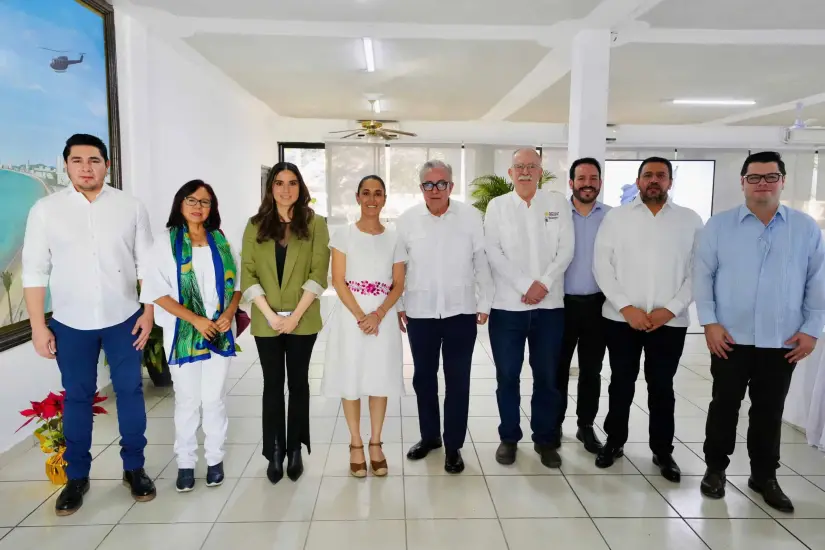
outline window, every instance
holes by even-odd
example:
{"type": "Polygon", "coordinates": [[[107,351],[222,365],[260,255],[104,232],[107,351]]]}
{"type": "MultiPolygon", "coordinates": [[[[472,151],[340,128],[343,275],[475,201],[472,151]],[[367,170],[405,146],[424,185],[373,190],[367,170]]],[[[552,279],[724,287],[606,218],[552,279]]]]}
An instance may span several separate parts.
{"type": "Polygon", "coordinates": [[[330,216],[327,186],[325,145],[321,143],[279,143],[279,160],[295,164],[299,169],[309,190],[311,198],[315,201],[312,205],[313,209],[319,214],[326,217],[330,216]]]}

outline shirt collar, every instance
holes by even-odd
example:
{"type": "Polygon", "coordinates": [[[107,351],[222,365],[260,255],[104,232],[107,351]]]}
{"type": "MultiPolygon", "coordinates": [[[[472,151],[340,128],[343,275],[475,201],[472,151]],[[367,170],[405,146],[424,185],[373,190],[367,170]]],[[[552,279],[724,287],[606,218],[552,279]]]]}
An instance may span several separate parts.
{"type": "MultiPolygon", "coordinates": [[[[455,203],[451,199],[448,201],[448,205],[447,210],[439,217],[443,217],[455,213],[456,211],[455,203]]],[[[429,210],[425,202],[421,207],[419,214],[423,217],[427,216],[431,216],[435,217],[429,210]]]]}
{"type": "MultiPolygon", "coordinates": [[[[86,200],[82,193],[76,189],[74,185],[70,181],[68,188],[69,193],[75,196],[82,196],[86,200]]],[[[104,183],[100,192],[95,199],[95,201],[99,200],[101,196],[103,196],[109,192],[109,184],[104,183]]]]}
{"type": "MultiPolygon", "coordinates": [[[[641,192],[635,196],[633,200],[630,204],[631,204],[634,209],[640,206],[647,206],[644,202],[641,197],[641,192]]],[[[668,207],[673,207],[672,197],[669,195],[661,210],[663,210],[668,207]]]]}
{"type": "MultiPolygon", "coordinates": [[[[589,215],[595,212],[603,210],[603,203],[597,200],[594,204],[589,215]]],[[[573,197],[571,196],[569,200],[571,207],[573,212],[580,215],[576,209],[575,205],[573,202],[573,197]]]]}
{"type": "MultiPolygon", "coordinates": [[[[739,208],[738,219],[739,223],[741,223],[749,216],[755,217],[752,211],[748,208],[746,204],[742,204],[739,208]]],[[[775,218],[779,218],[786,222],[787,219],[787,210],[786,205],[780,204],[774,217],[775,218]]]]}

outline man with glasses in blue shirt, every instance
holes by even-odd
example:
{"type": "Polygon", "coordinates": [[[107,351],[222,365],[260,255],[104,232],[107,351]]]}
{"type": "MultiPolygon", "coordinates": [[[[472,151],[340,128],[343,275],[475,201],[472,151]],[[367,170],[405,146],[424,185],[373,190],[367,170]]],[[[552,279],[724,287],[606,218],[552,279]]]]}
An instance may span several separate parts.
{"type": "Polygon", "coordinates": [[[413,386],[416,392],[421,440],[406,453],[410,460],[422,460],[433,450],[445,446],[445,471],[455,474],[462,472],[465,467],[460,452],[465,440],[468,421],[471,366],[478,325],[484,325],[489,315],[493,297],[493,282],[485,252],[483,223],[480,214],[475,208],[450,198],[453,187],[452,168],[438,159],[425,162],[419,174],[425,204],[416,205],[400,216],[397,221],[398,245],[406,248],[408,260],[404,295],[398,306],[401,331],[407,332],[414,363],[413,386]],[[446,394],[444,402],[444,428],[442,441],[437,376],[440,356],[443,360],[446,394]]]}
{"type": "Polygon", "coordinates": [[[749,386],[750,405],[747,441],[751,470],[748,487],[761,495],[769,506],[784,512],[792,512],[794,507],[777,482],[783,409],[795,365],[812,352],[825,324],[825,247],[820,229],[809,215],[779,204],[787,171],[779,153],[767,151],[749,155],[741,169],[741,184],[745,197],[745,204],[713,216],[700,234],[694,261],[693,289],[699,320],[704,327],[707,344],[711,354],[711,373],[713,377],[713,398],[708,412],[704,450],[707,471],[701,484],[701,493],[711,498],[722,498],[725,493],[725,472],[734,449],[740,404],[749,386]]]}

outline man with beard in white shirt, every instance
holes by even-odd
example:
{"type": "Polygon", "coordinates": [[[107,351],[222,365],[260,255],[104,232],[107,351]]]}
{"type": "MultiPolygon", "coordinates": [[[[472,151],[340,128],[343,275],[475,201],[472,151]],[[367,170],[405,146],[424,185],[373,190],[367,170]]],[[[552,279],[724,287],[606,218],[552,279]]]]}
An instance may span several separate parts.
{"type": "Polygon", "coordinates": [[[495,198],[489,203],[485,218],[486,248],[495,284],[495,295],[490,316],[490,341],[497,374],[497,399],[500,417],[499,435],[501,443],[496,452],[496,461],[507,466],[516,460],[517,443],[522,439],[520,404],[520,377],[524,358],[525,342],[529,347],[529,360],[533,375],[533,392],[531,404],[531,426],[534,448],[547,468],[559,468],[562,460],[557,451],[561,409],[561,396],[556,386],[564,326],[564,274],[574,255],[574,230],[570,205],[560,193],[538,190],[538,181],[542,174],[541,158],[535,150],[524,148],[515,152],[509,173],[514,185],[514,191],[495,198]]]}
{"type": "Polygon", "coordinates": [[[471,206],[449,198],[453,188],[452,167],[438,160],[430,160],[421,168],[419,176],[425,204],[414,206],[402,214],[397,221],[399,245],[405,246],[408,260],[404,296],[398,307],[401,330],[407,332],[414,363],[413,387],[416,392],[421,440],[408,450],[407,459],[420,460],[442,445],[438,390],[439,356],[443,357],[445,385],[443,445],[445,449],[445,471],[455,475],[465,470],[460,451],[464,443],[467,431],[472,357],[478,326],[487,323],[493,292],[493,285],[485,252],[483,223],[479,212],[471,206]]]}
{"type": "Polygon", "coordinates": [[[674,204],[668,196],[672,183],[672,164],[664,158],[652,157],[641,162],[636,183],[640,192],[633,201],[608,212],[601,225],[595,242],[594,275],[606,298],[603,309],[606,325],[606,339],[610,362],[609,410],[604,425],[607,441],[595,460],[596,467],[607,468],[623,455],[623,446],[627,440],[629,417],[643,350],[645,355],[644,371],[648,389],[650,448],[653,454],[653,463],[658,466],[663,477],[674,482],[680,481],[680,470],[673,458],[674,416],[675,400],[672,382],[678,367],[690,321],[688,307],[692,300],[691,284],[694,241],[703,224],[699,215],[692,210],[674,204]]]}

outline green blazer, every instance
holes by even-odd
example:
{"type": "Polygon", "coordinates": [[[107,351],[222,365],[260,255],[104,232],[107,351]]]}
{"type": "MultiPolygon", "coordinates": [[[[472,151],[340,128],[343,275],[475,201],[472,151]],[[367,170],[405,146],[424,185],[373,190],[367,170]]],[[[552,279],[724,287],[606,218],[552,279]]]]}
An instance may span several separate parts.
{"type": "MultiPolygon", "coordinates": [[[[294,311],[305,289],[320,295],[327,288],[330,259],[329,234],[326,219],[316,214],[309,225],[309,238],[305,240],[289,235],[287,243],[287,250],[282,283],[278,280],[276,258],[275,241],[269,240],[259,243],[257,239],[258,226],[249,221],[244,233],[241,257],[241,291],[249,301],[264,293],[268,303],[275,312],[294,311]]],[[[316,299],[305,312],[293,333],[297,335],[317,334],[322,328],[320,301],[316,299]]],[[[270,326],[258,307],[252,303],[251,332],[253,336],[269,337],[279,335],[270,326]]]]}

